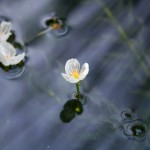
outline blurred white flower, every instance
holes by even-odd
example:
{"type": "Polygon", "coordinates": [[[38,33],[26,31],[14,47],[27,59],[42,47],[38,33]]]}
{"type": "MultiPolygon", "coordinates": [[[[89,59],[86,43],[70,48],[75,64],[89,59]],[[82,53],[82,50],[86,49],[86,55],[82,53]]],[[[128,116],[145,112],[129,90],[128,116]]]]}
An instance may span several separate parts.
{"type": "Polygon", "coordinates": [[[80,64],[77,59],[71,59],[67,61],[65,66],[65,70],[66,74],[62,73],[62,75],[65,79],[67,81],[71,83],[78,83],[79,81],[84,79],[87,75],[89,71],[89,67],[88,63],[85,63],[82,67],[80,71],[80,64]]]}
{"type": "Polygon", "coordinates": [[[15,65],[22,61],[24,59],[25,55],[25,53],[24,53],[17,55],[16,54],[16,49],[9,43],[5,41],[1,42],[0,43],[0,61],[4,66],[15,65]]]}
{"type": "Polygon", "coordinates": [[[0,25],[0,41],[6,41],[12,33],[11,32],[11,23],[9,22],[2,21],[0,25]]]}

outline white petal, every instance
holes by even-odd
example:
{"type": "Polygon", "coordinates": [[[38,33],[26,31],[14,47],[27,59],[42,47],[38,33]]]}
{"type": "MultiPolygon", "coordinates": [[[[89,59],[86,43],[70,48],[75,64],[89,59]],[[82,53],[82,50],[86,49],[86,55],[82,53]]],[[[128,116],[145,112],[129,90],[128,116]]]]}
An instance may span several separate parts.
{"type": "Polygon", "coordinates": [[[67,75],[69,75],[75,70],[77,70],[79,73],[80,68],[80,64],[77,59],[69,59],[66,63],[65,67],[65,71],[67,75]]]}
{"type": "Polygon", "coordinates": [[[66,74],[62,73],[62,75],[66,81],[70,82],[71,83],[75,83],[79,82],[79,79],[76,79],[71,76],[70,76],[66,74]]]}
{"type": "Polygon", "coordinates": [[[13,47],[14,46],[9,43],[5,41],[2,42],[0,42],[0,52],[4,53],[3,54],[3,55],[7,55],[14,56],[16,55],[16,49],[13,47]],[[1,50],[2,48],[2,52],[1,50]]]}
{"type": "Polygon", "coordinates": [[[4,20],[1,24],[0,28],[2,29],[0,31],[6,34],[7,34],[11,31],[11,27],[12,27],[10,22],[6,22],[4,20]]]}
{"type": "Polygon", "coordinates": [[[86,63],[82,66],[82,70],[81,68],[79,79],[82,80],[86,77],[89,71],[89,67],[88,63],[86,63]]]}
{"type": "Polygon", "coordinates": [[[12,33],[4,34],[2,33],[0,36],[0,41],[6,41],[8,39],[11,34],[12,33]]]}
{"type": "Polygon", "coordinates": [[[3,56],[7,55],[7,50],[3,43],[1,41],[0,43],[0,55],[4,55],[3,56]]]}
{"type": "Polygon", "coordinates": [[[0,54],[0,62],[5,66],[9,66],[9,63],[1,53],[0,54]]]}
{"type": "Polygon", "coordinates": [[[25,55],[25,53],[21,53],[23,54],[20,54],[16,56],[11,57],[10,61],[9,59],[9,64],[11,65],[15,65],[22,61],[24,59],[25,55]]]}
{"type": "Polygon", "coordinates": [[[1,23],[0,28],[0,40],[2,41],[6,41],[9,37],[11,34],[11,23],[9,22],[5,22],[5,21],[1,23]]]}

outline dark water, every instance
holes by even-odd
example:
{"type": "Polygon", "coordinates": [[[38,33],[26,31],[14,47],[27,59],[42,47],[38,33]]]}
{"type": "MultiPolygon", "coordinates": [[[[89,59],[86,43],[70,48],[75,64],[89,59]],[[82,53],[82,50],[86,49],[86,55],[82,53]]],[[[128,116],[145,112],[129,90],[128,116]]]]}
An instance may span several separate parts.
{"type": "Polygon", "coordinates": [[[11,21],[18,41],[22,44],[29,43],[26,45],[28,58],[25,71],[20,78],[13,80],[7,80],[0,75],[0,150],[115,150],[150,150],[150,99],[150,54],[149,50],[150,28],[150,0],[49,0],[0,0],[0,16],[11,21]],[[77,104],[72,101],[71,105],[69,100],[73,99],[72,95],[75,91],[75,85],[67,82],[62,78],[61,74],[64,70],[65,62],[71,58],[77,58],[81,63],[88,62],[90,67],[90,72],[87,77],[82,83],[82,92],[86,97],[87,103],[84,105],[77,104]],[[66,23],[71,29],[68,35],[58,38],[54,37],[48,33],[33,40],[36,35],[43,30],[42,21],[45,17],[50,16],[53,12],[58,15],[66,18],[66,23]],[[65,108],[65,113],[60,114],[65,108]],[[63,123],[64,120],[69,123],[63,123]]]}

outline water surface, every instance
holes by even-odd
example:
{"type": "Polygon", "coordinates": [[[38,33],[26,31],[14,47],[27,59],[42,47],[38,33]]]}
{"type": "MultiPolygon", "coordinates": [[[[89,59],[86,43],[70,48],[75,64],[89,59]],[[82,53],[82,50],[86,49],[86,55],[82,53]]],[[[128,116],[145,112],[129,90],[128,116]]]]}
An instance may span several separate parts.
{"type": "Polygon", "coordinates": [[[0,76],[0,91],[1,95],[0,102],[0,150],[64,150],[68,149],[73,150],[110,150],[114,149],[119,150],[148,150],[150,147],[150,134],[149,130],[150,114],[150,100],[149,86],[150,76],[149,42],[150,34],[150,24],[149,20],[150,16],[150,4],[149,0],[112,0],[73,0],[68,2],[67,0],[45,0],[41,1],[35,0],[0,0],[0,16],[12,22],[13,28],[17,37],[17,41],[23,44],[27,47],[27,59],[25,71],[20,78],[13,80],[8,80],[0,76]],[[82,114],[75,116],[69,123],[65,123],[60,119],[60,114],[65,104],[72,99],[72,95],[75,91],[75,85],[68,83],[62,78],[61,74],[64,70],[65,62],[71,58],[77,58],[81,63],[88,62],[90,66],[90,72],[86,79],[82,82],[82,92],[87,98],[87,104],[82,106],[83,110],[82,114]],[[37,34],[43,30],[42,21],[44,17],[53,13],[66,18],[66,24],[72,28],[68,35],[58,38],[54,37],[48,33],[35,39],[34,38],[37,34]]]}

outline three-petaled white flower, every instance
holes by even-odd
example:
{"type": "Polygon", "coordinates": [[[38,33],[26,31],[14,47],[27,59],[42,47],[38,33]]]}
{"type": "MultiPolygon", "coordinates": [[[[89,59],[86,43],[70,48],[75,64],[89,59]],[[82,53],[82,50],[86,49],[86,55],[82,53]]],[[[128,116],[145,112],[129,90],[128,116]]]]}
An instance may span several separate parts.
{"type": "Polygon", "coordinates": [[[80,71],[80,64],[77,59],[71,59],[67,61],[65,66],[65,70],[66,74],[62,73],[62,75],[65,79],[67,81],[71,83],[78,83],[79,81],[84,79],[87,75],[89,71],[89,67],[88,63],[85,63],[82,67],[80,71]]]}
{"type": "Polygon", "coordinates": [[[0,61],[4,66],[15,65],[22,61],[24,59],[25,55],[25,53],[24,53],[17,55],[16,54],[16,50],[12,45],[5,41],[1,42],[0,43],[0,61]]]}
{"type": "Polygon", "coordinates": [[[0,25],[0,41],[6,41],[12,33],[11,32],[11,23],[9,22],[2,21],[0,25]]]}

